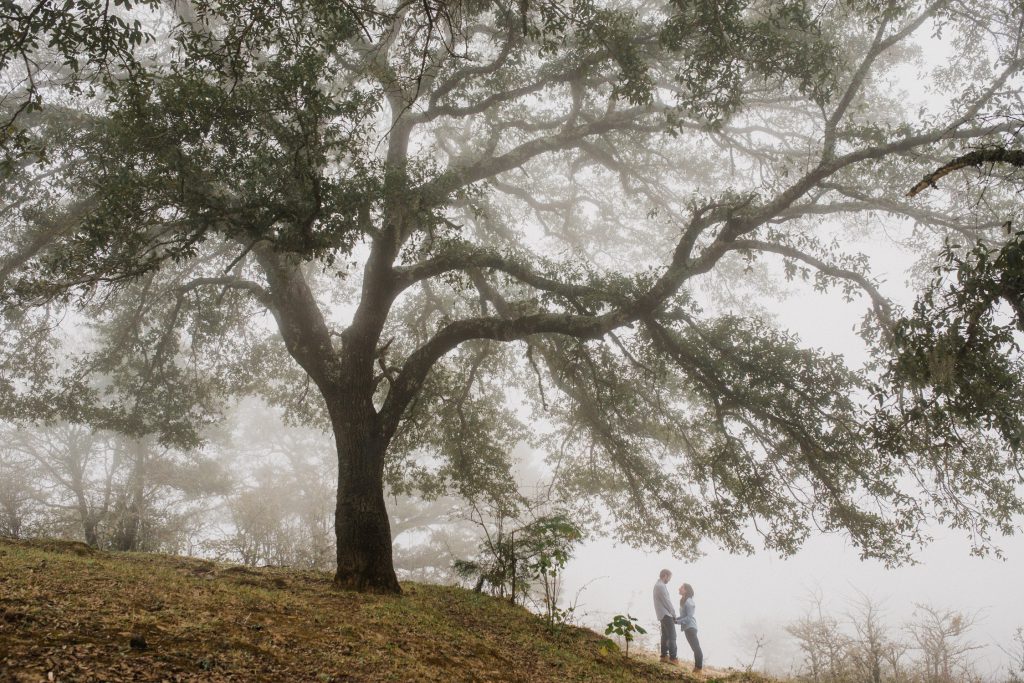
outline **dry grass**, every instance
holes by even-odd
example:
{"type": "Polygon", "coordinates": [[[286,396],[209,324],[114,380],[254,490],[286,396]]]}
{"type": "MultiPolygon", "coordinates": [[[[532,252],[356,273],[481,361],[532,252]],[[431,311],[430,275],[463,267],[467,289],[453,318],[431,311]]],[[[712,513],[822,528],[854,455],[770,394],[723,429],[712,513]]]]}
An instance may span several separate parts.
{"type": "MultiPolygon", "coordinates": [[[[0,681],[303,681],[329,683],[347,681],[660,681],[685,679],[684,671],[647,658],[625,660],[610,641],[589,630],[571,627],[552,630],[528,611],[499,600],[456,588],[406,583],[404,596],[367,595],[335,590],[328,574],[277,569],[253,569],[173,556],[98,552],[76,542],[16,542],[0,540],[0,681]]],[[[707,675],[709,681],[754,680],[732,672],[707,675]]]]}

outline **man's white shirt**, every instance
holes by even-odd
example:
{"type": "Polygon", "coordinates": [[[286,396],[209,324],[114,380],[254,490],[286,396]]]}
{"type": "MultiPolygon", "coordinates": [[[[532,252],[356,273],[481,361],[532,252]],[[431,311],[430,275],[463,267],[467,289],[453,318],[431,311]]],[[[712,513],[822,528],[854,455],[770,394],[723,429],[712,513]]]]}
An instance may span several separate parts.
{"type": "Polygon", "coordinates": [[[674,620],[676,616],[675,606],[669,594],[667,584],[659,579],[655,585],[653,593],[654,603],[657,619],[660,623],[664,616],[671,616],[674,620]]]}

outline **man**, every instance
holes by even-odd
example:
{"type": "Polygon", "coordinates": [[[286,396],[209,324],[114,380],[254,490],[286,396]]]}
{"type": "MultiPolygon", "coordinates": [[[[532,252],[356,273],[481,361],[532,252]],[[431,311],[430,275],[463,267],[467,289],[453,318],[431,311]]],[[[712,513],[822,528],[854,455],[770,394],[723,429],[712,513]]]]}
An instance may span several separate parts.
{"type": "Polygon", "coordinates": [[[662,662],[677,663],[677,649],[675,625],[676,614],[674,605],[668,590],[667,585],[673,575],[667,568],[660,571],[659,581],[655,584],[653,593],[655,610],[661,629],[661,637],[660,658],[662,662]]]}

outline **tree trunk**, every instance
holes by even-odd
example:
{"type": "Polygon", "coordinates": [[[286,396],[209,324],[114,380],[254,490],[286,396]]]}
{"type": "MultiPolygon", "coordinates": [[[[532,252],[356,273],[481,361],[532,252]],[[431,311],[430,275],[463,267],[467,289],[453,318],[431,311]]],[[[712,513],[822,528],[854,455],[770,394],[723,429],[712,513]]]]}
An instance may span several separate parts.
{"type": "Polygon", "coordinates": [[[17,501],[12,496],[12,500],[5,500],[3,506],[5,511],[6,521],[6,525],[11,538],[17,539],[20,538],[20,530],[22,523],[21,517],[19,513],[17,501]]]}
{"type": "Polygon", "coordinates": [[[83,532],[86,544],[91,547],[98,547],[99,536],[97,528],[98,527],[98,523],[91,514],[86,513],[84,519],[82,520],[83,532]]]}
{"type": "Polygon", "coordinates": [[[366,426],[352,423],[342,424],[336,417],[333,421],[338,452],[339,470],[335,526],[337,542],[337,571],[334,582],[341,588],[388,593],[402,593],[394,570],[389,518],[386,509],[383,488],[383,470],[386,441],[376,436],[366,426]]]}
{"type": "Polygon", "coordinates": [[[384,456],[394,429],[386,434],[373,403],[374,389],[373,373],[377,355],[377,344],[395,293],[390,271],[395,249],[383,250],[376,243],[363,283],[365,295],[350,327],[342,334],[343,350],[339,353],[335,348],[331,332],[304,276],[298,260],[257,245],[254,249],[270,285],[271,308],[288,351],[317,385],[326,403],[336,441],[339,467],[335,527],[337,546],[337,571],[334,582],[341,588],[388,593],[402,593],[394,570],[389,522],[384,500],[383,481],[384,456]]]}
{"type": "Polygon", "coordinates": [[[145,495],[146,444],[140,439],[131,440],[132,462],[130,477],[130,489],[128,496],[127,503],[121,513],[118,529],[114,541],[114,549],[121,551],[137,551],[141,549],[142,530],[144,513],[145,495]]]}

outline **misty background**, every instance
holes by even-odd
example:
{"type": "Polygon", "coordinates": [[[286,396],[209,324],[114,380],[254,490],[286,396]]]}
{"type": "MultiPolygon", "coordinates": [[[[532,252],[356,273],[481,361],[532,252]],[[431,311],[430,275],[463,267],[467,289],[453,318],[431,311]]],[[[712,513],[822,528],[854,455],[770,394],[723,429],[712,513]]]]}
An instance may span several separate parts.
{"type": "MultiPolygon", "coordinates": [[[[260,566],[332,569],[335,450],[329,434],[289,423],[278,410],[252,398],[237,404],[224,424],[209,428],[203,448],[182,453],[148,444],[150,464],[132,460],[139,444],[120,436],[68,425],[51,430],[5,427],[0,454],[0,533],[15,537],[58,537],[87,540],[102,547],[186,554],[260,566]]],[[[657,628],[650,591],[661,567],[673,570],[672,591],[684,580],[695,586],[701,637],[709,665],[796,676],[807,672],[806,654],[788,629],[808,618],[848,621],[867,603],[874,605],[891,637],[904,643],[910,660],[914,649],[908,625],[921,619],[924,607],[965,615],[973,623],[961,641],[968,646],[963,665],[993,679],[1015,669],[1021,645],[1015,638],[1024,623],[1024,536],[1000,539],[1005,557],[972,557],[967,535],[936,526],[929,530],[934,540],[916,553],[916,565],[888,568],[876,560],[863,560],[841,535],[813,535],[793,558],[759,550],[749,556],[732,554],[705,543],[705,556],[692,560],[631,548],[607,538],[590,538],[576,547],[559,580],[557,603],[571,611],[569,621],[601,631],[616,613],[632,614],[649,630],[637,645],[657,651],[657,628]]],[[[393,495],[388,497],[398,570],[402,579],[471,585],[453,570],[453,561],[477,556],[482,538],[496,527],[495,513],[447,495],[435,500],[393,495]]],[[[775,298],[759,299],[755,310],[798,334],[806,344],[844,357],[852,366],[869,360],[857,327],[865,312],[863,300],[844,301],[827,292],[814,292],[805,283],[793,282],[777,289],[775,298]]],[[[887,295],[906,307],[913,301],[912,254],[897,241],[872,237],[857,245],[871,257],[887,295]]],[[[519,490],[530,499],[546,500],[553,473],[540,453],[521,443],[514,451],[519,490]]],[[[750,303],[713,295],[707,304],[741,308],[750,303]]],[[[85,343],[75,325],[66,325],[67,344],[85,343]]],[[[517,391],[510,386],[509,400],[515,402],[517,391]]]]}
{"type": "MultiPolygon", "coordinates": [[[[931,543],[915,552],[916,566],[886,567],[878,560],[860,560],[858,549],[841,535],[812,534],[792,558],[760,549],[755,529],[746,529],[758,550],[748,556],[729,553],[710,542],[701,543],[702,558],[626,546],[596,532],[572,540],[558,569],[506,597],[503,583],[489,589],[556,621],[584,625],[601,632],[615,614],[634,615],[649,632],[640,645],[656,650],[651,589],[661,568],[672,569],[671,595],[682,580],[694,585],[701,639],[709,666],[755,669],[781,675],[808,676],[812,646],[831,656],[843,648],[841,635],[855,640],[864,608],[876,608],[888,642],[907,667],[924,655],[921,624],[952,628],[943,644],[954,648],[957,673],[965,680],[1024,674],[1024,539],[1019,535],[994,539],[1005,556],[971,556],[973,537],[930,525],[931,543]]],[[[332,434],[308,425],[323,421],[322,399],[312,387],[264,356],[258,356],[275,380],[260,389],[264,397],[232,400],[220,421],[202,426],[200,443],[193,445],[76,424],[0,424],[0,534],[16,538],[55,537],[80,540],[105,549],[185,554],[250,565],[333,571],[337,550],[334,537],[338,458],[332,434]]],[[[560,461],[538,442],[557,433],[525,404],[531,372],[509,372],[493,380],[498,402],[538,432],[532,445],[512,428],[502,435],[511,445],[515,482],[506,481],[500,466],[505,453],[486,459],[488,481],[464,497],[440,485],[434,475],[446,464],[426,447],[401,454],[410,470],[390,479],[386,495],[397,574],[401,580],[434,582],[483,589],[488,559],[499,554],[502,539],[559,510],[555,487],[560,461]],[[523,496],[524,504],[514,511],[486,488],[501,485],[507,497],[523,496]]],[[[722,260],[721,272],[695,278],[691,294],[706,314],[758,315],[798,335],[801,345],[841,356],[848,367],[859,368],[875,360],[860,334],[870,308],[866,297],[820,287],[814,276],[769,255],[756,263],[741,256],[722,260]],[[730,275],[745,276],[733,290],[730,275]]],[[[841,235],[849,251],[864,254],[882,293],[907,311],[930,272],[920,252],[937,249],[939,238],[923,239],[913,220],[874,212],[855,219],[824,222],[817,234],[822,244],[841,235]]],[[[883,119],[900,105],[924,121],[948,104],[925,87],[921,74],[941,71],[956,51],[927,23],[920,38],[903,48],[902,61],[872,86],[892,98],[881,105],[883,119]]],[[[88,311],[63,311],[53,328],[58,370],[73,350],[91,349],[108,330],[94,327],[88,311]]],[[[674,241],[662,235],[634,251],[595,246],[603,263],[628,271],[656,251],[654,263],[669,262],[674,241]]],[[[351,318],[354,306],[338,302],[358,289],[358,282],[319,274],[335,297],[326,308],[334,321],[351,318]]],[[[474,152],[474,131],[453,126],[444,132],[444,158],[453,164],[474,152]]],[[[523,243],[540,252],[551,237],[551,227],[524,211],[523,243]]],[[[95,365],[109,374],[98,391],[117,384],[127,369],[100,359],[95,365]]],[[[265,311],[252,317],[257,332],[274,333],[274,318],[265,311]]],[[[569,231],[559,237],[587,252],[586,233],[569,231]]],[[[595,528],[609,511],[595,496],[590,511],[595,528]]],[[[372,124],[381,141],[391,132],[390,122],[380,117],[372,124]]],[[[251,377],[215,377],[218,383],[260,381],[256,370],[251,377]]],[[[584,222],[601,214],[595,203],[573,219],[584,222]]],[[[647,218],[671,234],[670,220],[652,212],[647,218]]],[[[194,400],[169,391],[153,403],[194,400]]],[[[366,257],[369,246],[352,247],[352,259],[366,257]]],[[[103,300],[93,303],[97,321],[103,317],[103,300]]],[[[494,212],[516,215],[508,203],[494,212]]],[[[600,193],[599,177],[585,191],[600,193]]],[[[683,212],[681,198],[665,202],[683,212]]],[[[885,188],[901,197],[908,187],[885,188]]],[[[746,142],[764,142],[755,132],[746,142]]],[[[956,199],[970,209],[972,198],[956,199]]],[[[509,198],[524,192],[506,188],[509,198]]]]}

